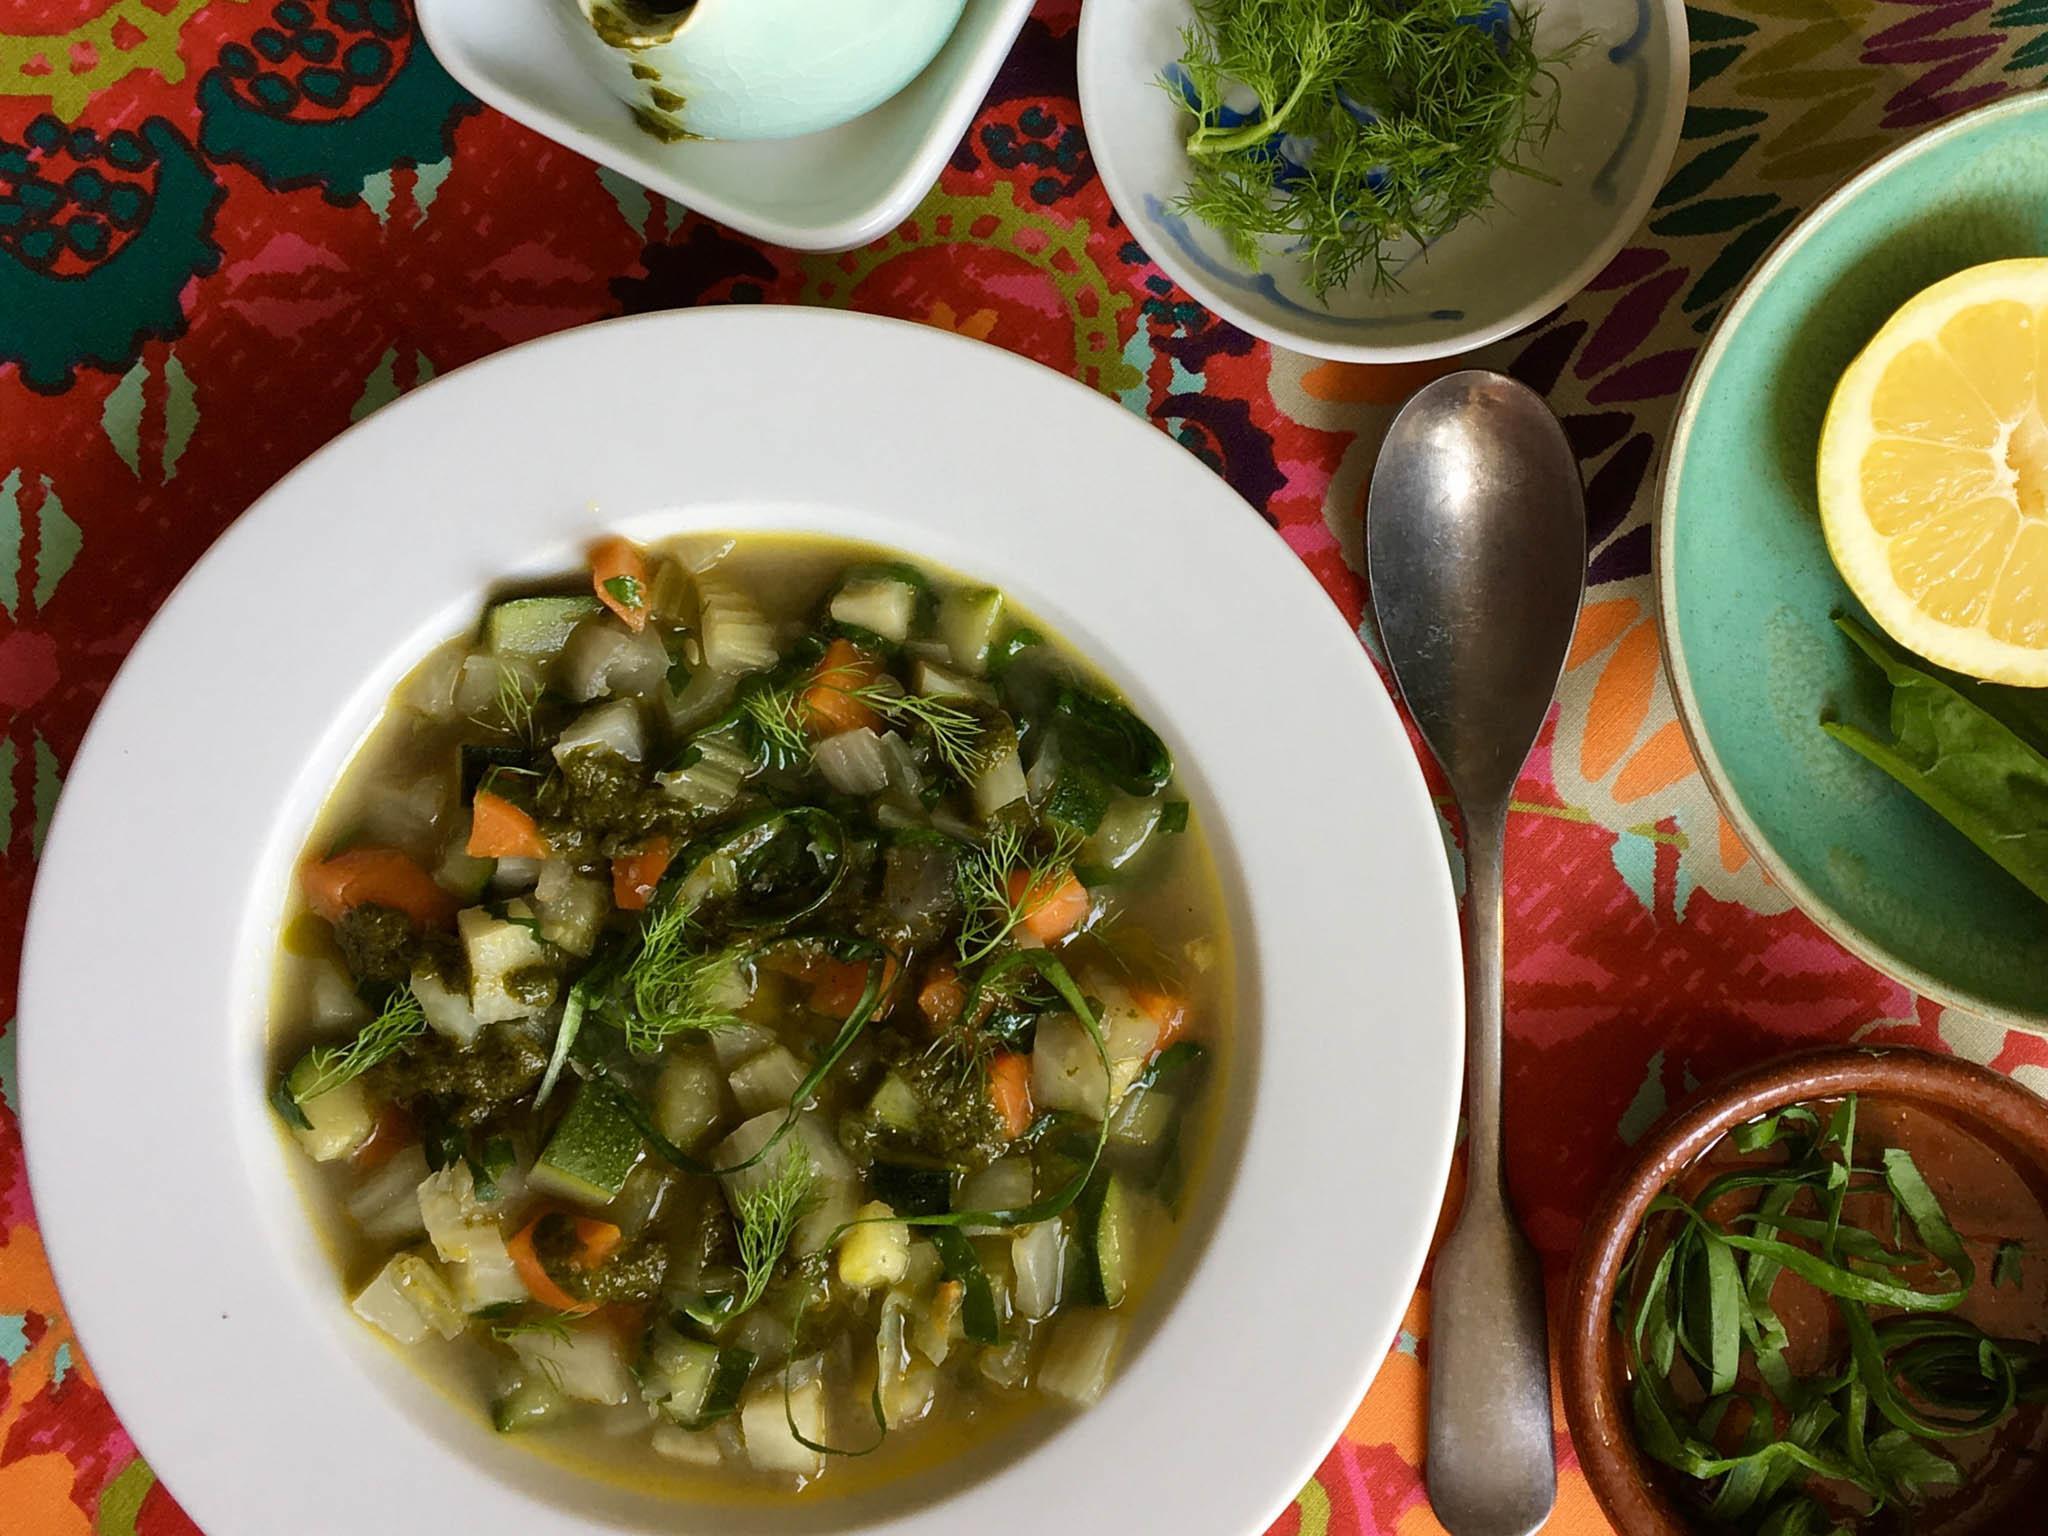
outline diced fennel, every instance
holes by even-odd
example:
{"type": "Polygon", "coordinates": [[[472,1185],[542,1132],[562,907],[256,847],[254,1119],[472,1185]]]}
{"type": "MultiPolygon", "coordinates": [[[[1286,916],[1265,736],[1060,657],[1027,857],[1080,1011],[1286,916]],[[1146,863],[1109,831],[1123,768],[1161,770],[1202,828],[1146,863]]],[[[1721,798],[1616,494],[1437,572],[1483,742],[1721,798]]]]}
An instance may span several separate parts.
{"type": "Polygon", "coordinates": [[[729,1071],[746,1059],[778,1043],[778,1038],[773,1032],[755,1025],[741,1024],[719,1028],[710,1033],[710,1044],[721,1069],[729,1071]]]}
{"type": "Polygon", "coordinates": [[[700,611],[700,639],[706,667],[715,673],[736,674],[765,670],[774,666],[779,658],[774,628],[750,594],[720,570],[702,571],[697,577],[700,611]]]}
{"type": "Polygon", "coordinates": [[[754,764],[754,754],[743,742],[737,728],[702,733],[691,742],[698,755],[687,767],[657,774],[654,780],[662,790],[698,810],[712,813],[731,807],[754,764]]]}
{"type": "Polygon", "coordinates": [[[495,874],[496,860],[473,857],[466,852],[466,831],[459,831],[457,836],[451,840],[434,871],[435,882],[445,890],[465,901],[476,901],[490,888],[495,874]]]}
{"type": "MultiPolygon", "coordinates": [[[[995,1211],[1021,1208],[1030,1204],[1034,1193],[1034,1178],[1031,1158],[1019,1154],[999,1158],[964,1178],[953,1202],[954,1209],[966,1211],[995,1211]]],[[[969,1236],[996,1229],[972,1227],[966,1229],[969,1236]]]]}
{"type": "Polygon", "coordinates": [[[755,1115],[771,1109],[780,1110],[788,1106],[802,1082],[806,1068],[785,1046],[777,1044],[743,1062],[730,1073],[729,1081],[734,1099],[743,1114],[755,1115]]]}
{"type": "Polygon", "coordinates": [[[543,863],[531,901],[539,923],[541,939],[571,954],[581,956],[591,953],[600,927],[611,908],[611,897],[605,881],[595,876],[583,874],[565,860],[551,859],[543,863]]]}
{"type": "Polygon", "coordinates": [[[472,1314],[491,1307],[527,1300],[528,1290],[496,1225],[480,1224],[472,1230],[466,1241],[467,1257],[448,1264],[449,1278],[461,1309],[472,1314]]]}
{"type": "Polygon", "coordinates": [[[666,680],[670,662],[659,632],[650,626],[634,632],[607,612],[578,626],[562,652],[556,678],[561,691],[577,703],[610,696],[653,698],[666,680]]]}
{"type": "Polygon", "coordinates": [[[390,1243],[425,1232],[417,1191],[430,1172],[423,1149],[417,1143],[403,1149],[359,1184],[346,1201],[347,1210],[367,1238],[390,1243]]]}
{"type": "Polygon", "coordinates": [[[831,1443],[825,1419],[825,1391],[823,1381],[815,1376],[788,1389],[787,1400],[780,1380],[765,1381],[748,1394],[741,1409],[741,1424],[748,1460],[759,1470],[810,1477],[822,1470],[821,1454],[809,1449],[791,1433],[790,1420],[805,1438],[815,1443],[831,1443]]]}
{"type": "Polygon", "coordinates": [[[352,1033],[369,1021],[371,1014],[342,965],[334,959],[326,957],[303,957],[291,962],[306,1001],[306,1021],[316,1033],[352,1033]]]}
{"type": "Polygon", "coordinates": [[[906,578],[887,573],[864,573],[849,576],[829,602],[829,616],[834,621],[864,629],[892,643],[901,644],[907,639],[916,614],[919,592],[906,578]]]}
{"type": "Polygon", "coordinates": [[[912,1334],[913,1343],[920,1353],[935,1364],[943,1364],[951,1353],[952,1345],[963,1336],[962,1311],[964,1288],[960,1281],[948,1280],[936,1286],[912,1334]]]}
{"type": "Polygon", "coordinates": [[[402,1343],[419,1344],[430,1331],[450,1340],[460,1335],[468,1323],[441,1273],[424,1256],[411,1253],[395,1254],[351,1304],[355,1313],[402,1343]]]}
{"type": "Polygon", "coordinates": [[[524,1331],[514,1334],[509,1342],[522,1363],[557,1384],[564,1395],[579,1401],[611,1405],[623,1404],[632,1397],[633,1383],[615,1334],[599,1322],[571,1325],[560,1331],[524,1331]]]}
{"type": "Polygon", "coordinates": [[[888,787],[890,778],[890,758],[884,748],[882,737],[869,727],[862,726],[824,738],[813,749],[813,764],[834,790],[850,795],[875,795],[888,787]]]}
{"type": "Polygon", "coordinates": [[[685,1149],[693,1149],[718,1127],[724,1112],[725,1082],[715,1062],[694,1050],[686,1054],[671,1054],[657,1078],[653,1089],[653,1107],[656,1126],[665,1139],[685,1149]]]}
{"type": "Polygon", "coordinates": [[[593,750],[608,752],[632,762],[639,762],[644,758],[646,738],[639,706],[631,700],[619,699],[588,708],[566,727],[552,749],[556,762],[565,764],[580,751],[593,750]]]}
{"type": "Polygon", "coordinates": [[[691,1466],[712,1467],[722,1464],[723,1455],[719,1435],[709,1430],[689,1430],[675,1424],[663,1423],[655,1426],[651,1435],[651,1445],[656,1453],[672,1461],[691,1466]]]}
{"type": "MultiPolygon", "coordinates": [[[[489,1220],[475,1197],[474,1178],[466,1160],[458,1157],[446,1166],[431,1173],[418,1185],[416,1194],[425,1230],[438,1256],[444,1261],[469,1258],[474,1237],[489,1220]]],[[[495,1224],[488,1224],[492,1237],[497,1235],[495,1224]]]]}
{"type": "Polygon", "coordinates": [[[993,758],[975,780],[972,789],[976,813],[985,823],[991,820],[1000,812],[1027,796],[1027,782],[1018,752],[1013,748],[993,758]]]}
{"type": "Polygon", "coordinates": [[[437,972],[416,965],[411,973],[410,988],[421,1006],[429,1028],[461,1045],[469,1045],[482,1028],[482,1023],[473,1012],[468,994],[448,987],[437,972]]]}
{"type": "Polygon", "coordinates": [[[938,614],[938,633],[956,665],[970,674],[979,675],[985,670],[1003,610],[1003,598],[1001,592],[988,588],[961,588],[948,593],[941,601],[938,614]]]}
{"type": "Polygon", "coordinates": [[[1040,1331],[1037,1323],[1027,1320],[1014,1324],[1005,1342],[999,1346],[984,1348],[978,1354],[977,1367],[983,1377],[997,1386],[1012,1390],[1024,1389],[1029,1383],[1035,1345],[1040,1331]]]}
{"type": "Polygon", "coordinates": [[[997,701],[994,689],[985,682],[967,676],[949,667],[926,661],[918,661],[912,668],[913,689],[917,694],[929,698],[963,700],[992,705],[997,701]]]}
{"type": "Polygon", "coordinates": [[[1155,1084],[1127,1094],[1113,1116],[1110,1133],[1112,1140],[1121,1145],[1139,1149],[1155,1146],[1164,1138],[1172,1126],[1177,1108],[1174,1094],[1155,1084]]]}
{"type": "Polygon", "coordinates": [[[552,999],[553,985],[550,981],[547,1000],[534,1001],[513,992],[509,984],[513,975],[547,965],[548,955],[539,938],[525,924],[496,917],[479,906],[458,913],[457,930],[465,949],[471,980],[470,1007],[480,1025],[525,1017],[544,1010],[552,999]]]}
{"type": "Polygon", "coordinates": [[[1064,1227],[1061,1219],[1056,1218],[1030,1225],[1020,1230],[1012,1240],[1011,1251],[1015,1280],[1014,1300],[1018,1315],[1033,1320],[1042,1319],[1052,1314],[1060,1303],[1065,1263],[1064,1227]]]}
{"type": "Polygon", "coordinates": [[[454,717],[454,692],[456,683],[468,654],[467,639],[458,638],[444,643],[428,656],[401,687],[397,700],[406,707],[433,720],[446,720],[454,717]]]}
{"type": "Polygon", "coordinates": [[[500,897],[531,890],[536,884],[544,863],[539,859],[515,857],[502,857],[494,860],[489,885],[490,893],[500,897]]]}
{"type": "Polygon", "coordinates": [[[890,1290],[884,1300],[876,1336],[879,1397],[885,1423],[894,1430],[920,1421],[929,1411],[936,1396],[937,1372],[931,1363],[910,1350],[907,1338],[907,1318],[912,1306],[909,1294],[900,1288],[890,1290]]]}
{"type": "Polygon", "coordinates": [[[1108,1310],[1082,1309],[1063,1313],[1054,1324],[1038,1376],[1039,1388],[1082,1408],[1094,1404],[1105,1390],[1123,1331],[1123,1320],[1108,1310]]]}
{"type": "Polygon", "coordinates": [[[1040,1110],[1069,1110],[1099,1121],[1107,1114],[1109,1085],[1094,1043],[1082,1022],[1069,1013],[1042,1018],[1037,1028],[1031,1059],[1033,1104],[1040,1110]]]}
{"type": "Polygon", "coordinates": [[[868,1291],[895,1284],[904,1278],[909,1265],[910,1229],[906,1223],[887,1219],[895,1214],[888,1205],[872,1200],[855,1211],[856,1223],[839,1238],[837,1260],[839,1279],[853,1290],[868,1291]]]}

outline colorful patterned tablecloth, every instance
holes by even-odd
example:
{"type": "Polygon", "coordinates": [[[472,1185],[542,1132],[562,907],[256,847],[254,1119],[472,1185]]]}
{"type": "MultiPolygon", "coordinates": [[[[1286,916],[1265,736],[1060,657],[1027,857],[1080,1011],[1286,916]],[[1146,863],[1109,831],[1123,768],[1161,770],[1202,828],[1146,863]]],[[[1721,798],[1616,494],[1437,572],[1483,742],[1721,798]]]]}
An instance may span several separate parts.
{"type": "MultiPolygon", "coordinates": [[[[515,342],[608,315],[712,302],[850,305],[939,325],[1039,359],[1142,414],[1224,475],[1284,536],[1367,640],[1359,510],[1378,440],[1404,394],[1453,364],[1378,369],[1322,363],[1254,342],[1179,293],[1122,228],[1094,171],[1075,99],[1076,0],[1043,0],[982,113],[917,216],[851,256],[798,256],[745,242],[485,109],[450,80],[417,37],[405,0],[0,0],[0,858],[0,989],[10,1016],[20,937],[41,837],[92,709],[147,618],[212,539],[286,469],[341,430],[428,377],[515,342]]],[[[1646,223],[1586,293],[1524,334],[1474,356],[1545,391],[1567,427],[1588,487],[1593,582],[1557,716],[1522,784],[1508,850],[1509,1147],[1519,1208],[1557,1275],[1600,1186],[1632,1140],[1691,1086],[1794,1045],[1855,1039],[1909,1042],[1986,1061],[2048,1091],[2048,1044],[1939,1009],[1849,958],[1796,912],[1745,856],[1699,782],[1660,675],[1648,575],[1653,471],[1687,365],[1733,290],[1778,232],[1875,151],[1948,114],[2039,82],[2048,63],[2048,0],[1718,0],[1692,10],[1692,97],[1676,166],[1646,223]]],[[[193,1529],[117,1420],[72,1335],[43,1255],[24,1173],[11,1026],[0,1026],[0,1536],[168,1536],[193,1529]]],[[[1422,1536],[1435,1531],[1421,1475],[1428,1277],[1376,1385],[1276,1530],[1286,1536],[1422,1536]]],[[[1558,1533],[1605,1532],[1560,1423],[1558,1533]]],[[[1016,454],[1058,452],[1018,422],[1016,454]]]]}

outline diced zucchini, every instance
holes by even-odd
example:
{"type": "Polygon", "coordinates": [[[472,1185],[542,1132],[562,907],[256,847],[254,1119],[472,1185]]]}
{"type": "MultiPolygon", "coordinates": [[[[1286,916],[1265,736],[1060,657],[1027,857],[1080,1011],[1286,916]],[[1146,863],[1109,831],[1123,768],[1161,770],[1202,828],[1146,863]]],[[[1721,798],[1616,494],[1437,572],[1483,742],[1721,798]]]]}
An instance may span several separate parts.
{"type": "Polygon", "coordinates": [[[1161,1145],[1171,1129],[1178,1106],[1174,1095],[1160,1087],[1138,1088],[1125,1096],[1113,1117],[1110,1134],[1113,1141],[1136,1150],[1161,1145]]]}
{"type": "Polygon", "coordinates": [[[1114,795],[1114,788],[1099,772],[1069,761],[1059,767],[1044,798],[1042,809],[1045,817],[1090,838],[1099,831],[1114,795]]]}
{"type": "Polygon", "coordinates": [[[430,1173],[423,1148],[416,1143],[403,1149],[367,1178],[347,1197],[346,1208],[366,1237],[379,1242],[396,1242],[419,1234],[425,1230],[417,1190],[430,1173]]]}
{"type": "Polygon", "coordinates": [[[926,698],[961,699],[993,705],[996,698],[994,689],[985,683],[935,663],[921,660],[915,663],[912,671],[914,692],[926,698]]]}
{"type": "Polygon", "coordinates": [[[577,753],[588,750],[608,752],[631,762],[641,762],[645,756],[646,736],[640,707],[631,700],[619,699],[589,708],[570,722],[554,745],[552,753],[558,763],[566,763],[577,753]]]}
{"type": "Polygon", "coordinates": [[[976,814],[985,822],[990,821],[1000,812],[1027,796],[1027,781],[1018,753],[1013,748],[994,758],[976,778],[972,787],[976,814]]]}
{"type": "Polygon", "coordinates": [[[1084,1192],[1076,1211],[1091,1299],[1107,1307],[1119,1307],[1127,1295],[1139,1240],[1135,1199],[1119,1176],[1099,1175],[1084,1192]]]}
{"type": "Polygon", "coordinates": [[[491,1405],[492,1426],[498,1433],[516,1433],[540,1427],[561,1417],[569,1408],[568,1400],[555,1388],[545,1371],[535,1368],[515,1367],[507,1372],[504,1387],[491,1405]]]}
{"type": "Polygon", "coordinates": [[[529,1178],[531,1189],[592,1206],[608,1204],[619,1192],[643,1152],[641,1132],[615,1100],[585,1084],[550,1137],[529,1178]]]}
{"type": "Polygon", "coordinates": [[[673,1055],[664,1065],[653,1087],[653,1107],[656,1125],[665,1139],[685,1149],[693,1149],[717,1128],[724,1115],[724,1080],[714,1061],[696,1052],[673,1055]]]}
{"type": "Polygon", "coordinates": [[[1065,1260],[1065,1236],[1063,1222],[1057,1218],[1030,1225],[1019,1230],[1011,1244],[1012,1265],[1015,1275],[1014,1302],[1020,1316],[1034,1320],[1043,1319],[1055,1311],[1061,1299],[1065,1260]]]}
{"type": "Polygon", "coordinates": [[[863,629],[899,646],[908,638],[916,613],[920,592],[907,578],[890,573],[851,573],[829,602],[829,616],[834,621],[863,629]]]}
{"type": "Polygon", "coordinates": [[[945,644],[956,666],[973,675],[980,675],[986,669],[994,639],[1003,615],[1003,596],[999,591],[989,588],[960,588],[949,593],[941,601],[938,614],[938,634],[945,644]]]}
{"type": "Polygon", "coordinates": [[[951,1207],[952,1173],[946,1167],[878,1159],[869,1166],[868,1182],[876,1197],[900,1214],[917,1216],[942,1214],[951,1207]]]}
{"type": "Polygon", "coordinates": [[[303,1149],[316,1161],[329,1162],[348,1156],[370,1136],[376,1122],[360,1077],[330,1088],[314,1097],[299,1100],[298,1094],[317,1084],[321,1069],[309,1051],[293,1068],[285,1079],[285,1093],[294,1100],[307,1125],[293,1127],[293,1134],[303,1149]]]}
{"type": "Polygon", "coordinates": [[[465,948],[471,978],[470,1007],[479,1025],[521,1018],[543,1011],[552,1002],[553,986],[549,984],[547,998],[536,1001],[511,989],[510,982],[515,975],[548,965],[549,956],[540,939],[527,925],[492,916],[487,910],[477,907],[463,910],[457,917],[458,933],[465,948]]]}
{"type": "Polygon", "coordinates": [[[784,1109],[790,1104],[805,1075],[805,1067],[787,1047],[777,1044],[742,1063],[731,1072],[729,1079],[734,1098],[743,1114],[754,1115],[772,1109],[784,1109]]]}
{"type": "Polygon", "coordinates": [[[393,1255],[351,1304],[355,1313],[402,1344],[417,1344],[433,1332],[448,1340],[460,1335],[467,1323],[443,1277],[426,1258],[412,1253],[393,1255]]]}
{"type": "Polygon", "coordinates": [[[435,882],[461,900],[476,901],[491,887],[497,861],[468,855],[463,837],[451,842],[434,872],[435,882]]]}
{"type": "Polygon", "coordinates": [[[906,1223],[886,1219],[896,1214],[889,1205],[873,1200],[857,1209],[856,1222],[839,1239],[837,1261],[840,1280],[854,1290],[870,1291],[901,1282],[908,1270],[910,1230],[906,1223]]]}
{"type": "Polygon", "coordinates": [[[1036,1030],[1031,1058],[1033,1104],[1040,1110],[1070,1110],[1098,1121],[1105,1117],[1108,1106],[1108,1083],[1094,1042],[1080,1020],[1069,1013],[1041,1018],[1036,1030]]]}
{"type": "Polygon", "coordinates": [[[539,659],[553,658],[579,624],[602,610],[594,595],[524,597],[496,604],[486,611],[483,627],[483,644],[492,655],[539,659]]]}
{"type": "Polygon", "coordinates": [[[701,628],[699,638],[706,668],[727,675],[767,670],[779,660],[774,628],[752,596],[722,572],[714,570],[697,574],[701,628]]]}
{"type": "Polygon", "coordinates": [[[587,956],[594,947],[599,929],[612,907],[611,894],[604,879],[581,873],[563,859],[544,862],[531,899],[543,940],[573,955],[587,956]]]}
{"type": "Polygon", "coordinates": [[[625,1242],[633,1242],[664,1213],[677,1186],[677,1176],[663,1163],[650,1156],[634,1168],[607,1209],[607,1219],[620,1228],[625,1242]]]}
{"type": "Polygon", "coordinates": [[[916,1130],[921,1113],[921,1103],[915,1091],[901,1074],[891,1071],[885,1075],[868,1107],[869,1117],[880,1125],[907,1132],[916,1130]]]}
{"type": "Polygon", "coordinates": [[[634,1385],[614,1333],[601,1324],[587,1323],[566,1328],[560,1332],[525,1331],[514,1334],[510,1343],[523,1365],[559,1384],[561,1393],[574,1400],[615,1406],[630,1401],[634,1385]]]}
{"type": "Polygon", "coordinates": [[[687,1337],[664,1320],[650,1329],[637,1370],[642,1397],[675,1424],[695,1429],[735,1412],[757,1359],[746,1349],[726,1348],[687,1337]]]}
{"type": "Polygon", "coordinates": [[[1123,1319],[1105,1311],[1086,1309],[1065,1313],[1054,1325],[1037,1382],[1042,1391],[1081,1407],[1094,1405],[1106,1387],[1123,1330],[1123,1319]]]}
{"type": "Polygon", "coordinates": [[[830,1443],[825,1422],[825,1394],[823,1381],[816,1377],[788,1388],[787,1403],[780,1376],[762,1383],[746,1396],[741,1412],[741,1424],[748,1460],[758,1470],[808,1477],[817,1475],[822,1467],[821,1455],[805,1446],[790,1430],[791,1419],[804,1437],[815,1443],[830,1443]]]}
{"type": "Polygon", "coordinates": [[[421,1007],[430,1028],[460,1045],[470,1045],[483,1026],[473,1011],[468,994],[448,987],[437,972],[416,965],[411,973],[410,987],[421,1007]]]}

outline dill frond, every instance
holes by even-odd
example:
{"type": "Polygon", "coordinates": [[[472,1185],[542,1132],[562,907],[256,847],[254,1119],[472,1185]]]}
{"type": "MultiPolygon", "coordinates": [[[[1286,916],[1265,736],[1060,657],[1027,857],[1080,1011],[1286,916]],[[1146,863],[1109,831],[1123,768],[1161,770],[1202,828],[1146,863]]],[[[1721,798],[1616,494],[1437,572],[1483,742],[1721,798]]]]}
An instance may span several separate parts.
{"type": "Polygon", "coordinates": [[[743,1313],[759,1302],[770,1281],[775,1266],[792,1241],[798,1224],[811,1207],[815,1174],[810,1159],[800,1147],[791,1144],[768,1182],[749,1192],[735,1196],[738,1246],[743,1282],[733,1316],[743,1313]]]}
{"type": "Polygon", "coordinates": [[[951,700],[907,693],[886,684],[876,684],[857,690],[854,696],[866,703],[893,726],[922,726],[929,734],[938,761],[964,782],[970,782],[986,768],[989,755],[984,741],[985,723],[975,712],[951,700]]]}
{"type": "Polygon", "coordinates": [[[396,994],[383,1010],[346,1043],[312,1047],[305,1059],[313,1066],[314,1078],[291,1092],[292,1100],[301,1105],[348,1083],[396,1053],[410,1039],[426,1031],[426,1021],[422,1005],[408,988],[396,994]]]}
{"type": "Polygon", "coordinates": [[[651,920],[644,931],[641,950],[626,969],[620,990],[630,1004],[619,1024],[632,1051],[652,1055],[675,1035],[731,1027],[739,1022],[730,1008],[733,976],[745,959],[739,949],[696,951],[690,941],[690,910],[681,902],[670,902],[651,920]]]}
{"type": "Polygon", "coordinates": [[[956,879],[964,913],[956,948],[962,965],[973,965],[989,957],[1024,919],[1031,896],[1068,873],[1082,838],[1064,825],[1035,851],[1026,832],[1014,822],[1003,822],[994,827],[981,844],[971,846],[956,863],[956,879]],[[1012,877],[1021,870],[1026,878],[1015,885],[1019,895],[1012,899],[1012,877]]]}

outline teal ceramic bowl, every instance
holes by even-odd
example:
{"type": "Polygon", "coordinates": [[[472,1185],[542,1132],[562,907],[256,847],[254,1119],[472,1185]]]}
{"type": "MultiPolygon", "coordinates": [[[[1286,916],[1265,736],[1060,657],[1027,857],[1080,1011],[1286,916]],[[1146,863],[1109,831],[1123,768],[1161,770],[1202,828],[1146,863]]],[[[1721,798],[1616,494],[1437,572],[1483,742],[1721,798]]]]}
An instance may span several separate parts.
{"type": "Polygon", "coordinates": [[[1722,320],[1689,379],[1665,466],[1656,547],[1658,596],[1666,665],[1680,715],[1706,779],[1747,849],[1802,908],[1844,947],[1924,995],[2013,1025],[2048,1032],[2048,909],[1900,786],[1818,729],[1825,712],[1883,733],[1888,699],[1874,668],[1858,659],[1830,621],[1844,611],[1874,629],[1834,570],[1820,533],[1814,465],[1823,416],[1839,375],[1886,319],[1919,290],[1961,269],[2001,258],[2048,256],[2048,94],[2033,91],[1952,119],[1896,149],[1846,183],[1782,237],[1722,320]]]}

